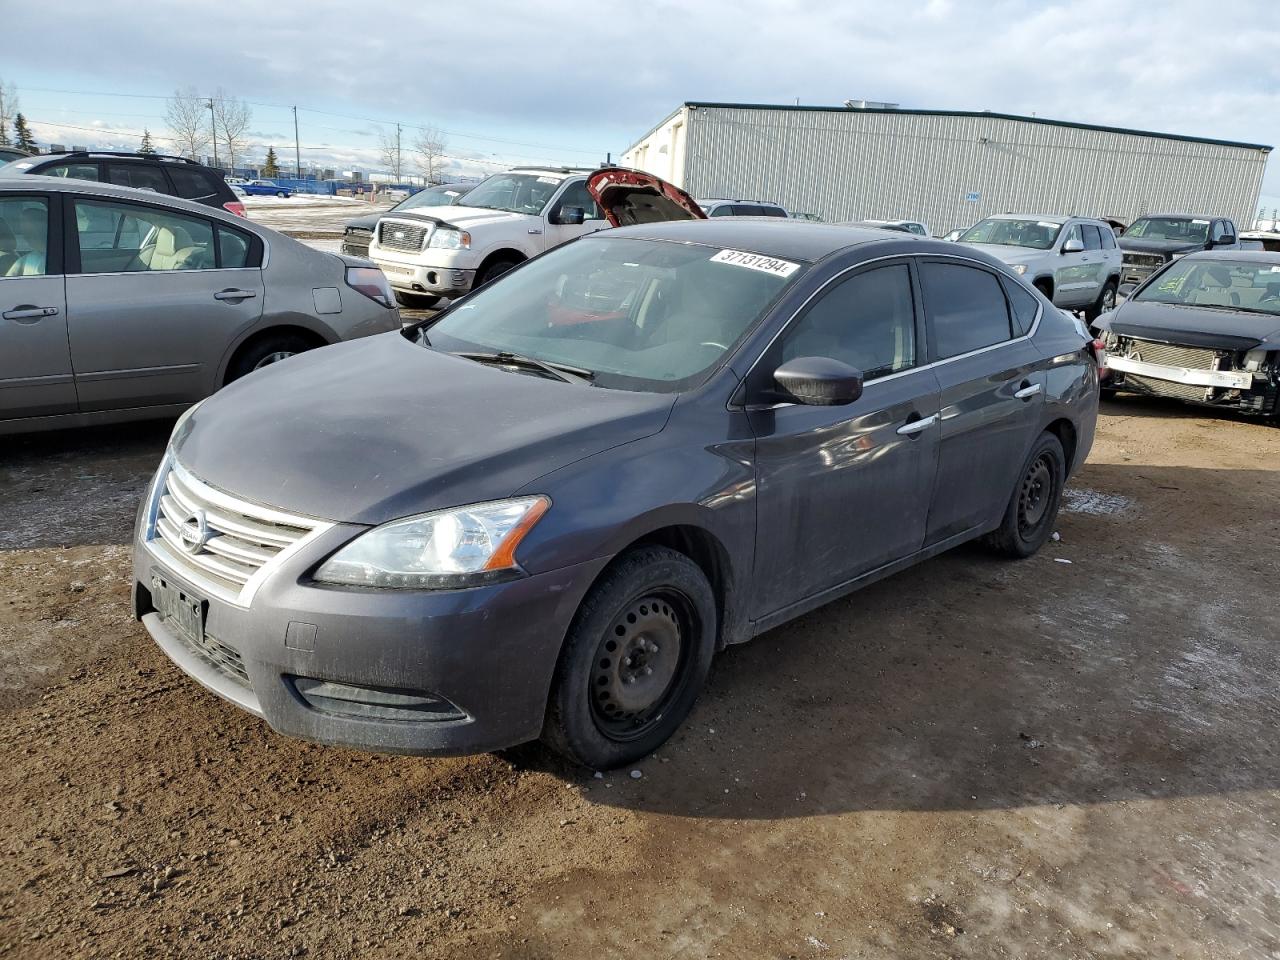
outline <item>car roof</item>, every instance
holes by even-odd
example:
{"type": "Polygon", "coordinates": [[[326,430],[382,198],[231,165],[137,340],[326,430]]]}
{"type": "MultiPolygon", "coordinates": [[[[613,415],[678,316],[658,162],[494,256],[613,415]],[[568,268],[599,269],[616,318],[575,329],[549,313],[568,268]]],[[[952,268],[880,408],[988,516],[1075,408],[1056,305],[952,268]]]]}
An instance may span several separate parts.
{"type": "MultiPolygon", "coordinates": [[[[598,234],[602,237],[617,237],[690,242],[741,250],[789,260],[816,261],[840,250],[867,243],[889,243],[898,245],[900,252],[955,254],[955,244],[872,227],[865,228],[781,218],[715,218],[703,220],[669,221],[618,228],[598,234]],[[901,249],[903,244],[910,244],[911,250],[901,249]]],[[[994,265],[998,262],[974,251],[973,259],[994,265]]]]}
{"type": "Polygon", "coordinates": [[[1205,251],[1198,251],[1182,256],[1181,260],[1211,260],[1256,262],[1280,267],[1280,252],[1261,250],[1218,249],[1205,251]]]}
{"type": "Polygon", "coordinates": [[[0,179],[0,192],[19,192],[42,191],[111,197],[129,200],[141,200],[207,217],[211,216],[229,224],[242,227],[248,223],[260,229],[265,229],[259,225],[218,208],[165,194],[95,181],[36,175],[0,179]]]}
{"type": "Polygon", "coordinates": [[[781,208],[782,204],[772,201],[744,199],[720,198],[706,198],[703,200],[696,201],[700,204],[716,204],[735,203],[770,206],[781,208]]]}
{"type": "Polygon", "coordinates": [[[1171,213],[1149,213],[1141,215],[1138,219],[1180,219],[1203,220],[1207,221],[1215,219],[1229,219],[1220,215],[1196,214],[1173,212],[1171,213]]]}

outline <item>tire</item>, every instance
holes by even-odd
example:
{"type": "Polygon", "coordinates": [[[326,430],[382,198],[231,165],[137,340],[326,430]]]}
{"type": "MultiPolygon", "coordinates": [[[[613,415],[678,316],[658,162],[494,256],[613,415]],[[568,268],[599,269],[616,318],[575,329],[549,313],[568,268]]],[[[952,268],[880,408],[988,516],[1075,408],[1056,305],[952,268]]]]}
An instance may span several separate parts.
{"type": "Polygon", "coordinates": [[[1037,290],[1047,299],[1052,303],[1053,301],[1051,286],[1043,280],[1035,280],[1032,285],[1037,290]]]}
{"type": "Polygon", "coordinates": [[[288,193],[280,191],[275,194],[279,198],[288,198],[288,193]]]}
{"type": "Polygon", "coordinates": [[[1115,310],[1118,285],[1115,280],[1108,280],[1100,292],[1096,301],[1085,310],[1085,321],[1091,325],[1104,313],[1115,310]]]}
{"type": "Polygon", "coordinates": [[[400,305],[415,309],[426,309],[435,306],[441,298],[435,295],[410,293],[394,291],[395,298],[400,305]]]}
{"type": "Polygon", "coordinates": [[[583,600],[566,637],[553,682],[542,739],[549,748],[572,762],[594,769],[608,769],[636,761],[654,751],[672,735],[690,711],[706,679],[714,655],[717,626],[716,602],[711,586],[700,568],[684,554],[664,547],[642,547],[624,555],[611,566],[583,600]]]}
{"type": "Polygon", "coordinates": [[[998,553],[1011,558],[1025,558],[1035,554],[1048,539],[1053,531],[1060,505],[1066,473],[1065,455],[1060,441],[1047,431],[1039,437],[1022,467],[999,528],[987,535],[986,543],[998,553]]]}
{"type": "Polygon", "coordinates": [[[232,382],[248,374],[271,364],[308,350],[318,345],[313,341],[296,334],[274,334],[257,341],[239,353],[229,366],[226,383],[232,382]]]}
{"type": "Polygon", "coordinates": [[[477,276],[475,283],[476,288],[483,286],[517,266],[521,261],[510,258],[502,258],[493,261],[487,265],[483,269],[477,276]]]}

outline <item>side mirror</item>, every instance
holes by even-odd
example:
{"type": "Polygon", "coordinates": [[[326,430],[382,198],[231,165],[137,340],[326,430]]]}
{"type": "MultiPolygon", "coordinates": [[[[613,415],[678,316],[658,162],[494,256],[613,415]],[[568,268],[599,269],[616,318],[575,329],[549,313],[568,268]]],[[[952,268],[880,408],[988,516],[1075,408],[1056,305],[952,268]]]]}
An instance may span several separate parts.
{"type": "Polygon", "coordinates": [[[1219,240],[1215,241],[1210,244],[1211,247],[1226,246],[1234,245],[1237,241],[1236,237],[1232,235],[1224,235],[1219,240]]]}
{"type": "Polygon", "coordinates": [[[774,371],[774,381],[785,395],[796,402],[807,405],[846,405],[854,402],[861,396],[863,388],[863,376],[862,372],[838,360],[822,357],[799,357],[785,362],[774,371]]]}
{"type": "Polygon", "coordinates": [[[1062,254],[1076,253],[1083,252],[1085,248],[1082,241],[1075,238],[1071,238],[1064,243],[1061,250],[1062,254]]]}
{"type": "Polygon", "coordinates": [[[585,211],[583,208],[574,206],[566,206],[560,208],[554,219],[555,223],[561,225],[580,225],[584,223],[585,219],[585,211]]]}

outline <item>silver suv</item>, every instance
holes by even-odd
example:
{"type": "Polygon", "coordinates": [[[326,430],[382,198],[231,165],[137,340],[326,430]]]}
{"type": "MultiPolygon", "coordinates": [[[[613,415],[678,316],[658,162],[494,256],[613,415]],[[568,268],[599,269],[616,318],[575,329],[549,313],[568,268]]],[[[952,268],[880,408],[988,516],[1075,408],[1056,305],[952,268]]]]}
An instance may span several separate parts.
{"type": "Polygon", "coordinates": [[[1104,221],[1090,218],[1017,214],[1004,214],[984,219],[964,232],[958,239],[1000,259],[1039,289],[1059,307],[1083,311],[1089,321],[1114,308],[1122,264],[1122,255],[1111,227],[1104,221]]]}

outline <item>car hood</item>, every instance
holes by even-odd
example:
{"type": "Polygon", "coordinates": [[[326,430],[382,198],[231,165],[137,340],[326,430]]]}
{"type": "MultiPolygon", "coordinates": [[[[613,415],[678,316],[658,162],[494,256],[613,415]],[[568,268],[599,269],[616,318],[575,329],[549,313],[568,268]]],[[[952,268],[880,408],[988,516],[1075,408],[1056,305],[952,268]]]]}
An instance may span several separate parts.
{"type": "Polygon", "coordinates": [[[390,211],[371,214],[347,220],[344,226],[344,231],[349,231],[353,229],[372,231],[381,217],[390,211]]]}
{"type": "Polygon", "coordinates": [[[677,220],[706,219],[706,214],[692,197],[677,187],[651,174],[620,167],[606,167],[588,176],[587,189],[613,227],[677,220]]]}
{"type": "Polygon", "coordinates": [[[247,376],[218,392],[197,409],[174,442],[177,458],[199,478],[238,496],[293,512],[334,521],[373,524],[446,507],[507,497],[544,475],[580,459],[661,431],[674,403],[675,395],[620,391],[567,384],[541,377],[505,371],[427,349],[396,334],[386,334],[314,350],[247,376]]]}
{"type": "Polygon", "coordinates": [[[1118,246],[1125,252],[1143,253],[1168,254],[1204,249],[1204,244],[1179,240],[1131,238],[1125,235],[1117,239],[1118,246]]]}
{"type": "Polygon", "coordinates": [[[966,243],[965,245],[981,251],[1007,264],[1022,263],[1028,263],[1041,259],[1054,251],[1011,245],[1007,245],[976,243],[966,243]]]}
{"type": "Polygon", "coordinates": [[[1130,299],[1115,311],[1100,318],[1096,325],[1120,335],[1174,343],[1228,350],[1249,350],[1268,339],[1280,346],[1280,317],[1200,306],[1149,302],[1130,299]]]}
{"type": "Polygon", "coordinates": [[[421,206],[405,211],[386,212],[378,218],[392,218],[411,221],[417,220],[447,224],[464,230],[472,231],[490,224],[530,221],[541,222],[540,218],[532,215],[482,208],[468,207],[463,205],[421,206]]]}

